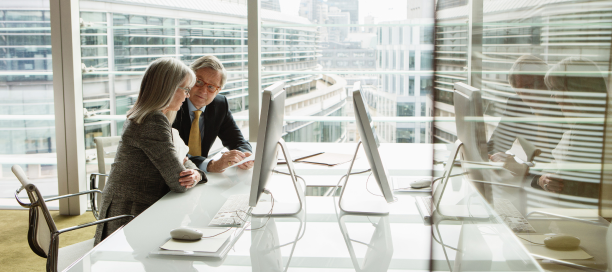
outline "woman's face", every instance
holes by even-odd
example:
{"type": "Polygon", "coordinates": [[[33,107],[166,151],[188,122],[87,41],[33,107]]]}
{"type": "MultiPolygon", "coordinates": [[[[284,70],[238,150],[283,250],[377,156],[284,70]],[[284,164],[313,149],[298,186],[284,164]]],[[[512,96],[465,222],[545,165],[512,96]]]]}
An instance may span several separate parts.
{"type": "Polygon", "coordinates": [[[182,105],[185,100],[185,99],[189,97],[189,90],[190,92],[192,86],[188,86],[187,81],[188,83],[188,78],[185,78],[181,84],[176,90],[174,95],[167,109],[167,110],[174,111],[178,111],[182,105]]]}

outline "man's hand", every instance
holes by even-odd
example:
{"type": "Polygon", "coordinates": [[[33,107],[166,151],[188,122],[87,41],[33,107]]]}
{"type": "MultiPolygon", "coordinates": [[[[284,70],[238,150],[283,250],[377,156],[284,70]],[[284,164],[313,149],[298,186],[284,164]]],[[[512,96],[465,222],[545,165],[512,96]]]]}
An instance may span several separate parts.
{"type": "Polygon", "coordinates": [[[217,160],[210,161],[207,167],[207,171],[213,173],[219,173],[224,172],[226,168],[238,162],[242,161],[246,156],[244,153],[238,150],[231,150],[226,152],[217,160]]]}
{"type": "Polygon", "coordinates": [[[489,155],[489,159],[493,162],[505,162],[506,160],[510,155],[507,154],[502,152],[499,152],[492,155],[489,155]]]}
{"type": "Polygon", "coordinates": [[[201,179],[202,179],[200,173],[196,170],[192,169],[188,169],[186,170],[181,172],[180,174],[179,183],[183,186],[189,189],[196,185],[201,179]]]}
{"type": "MultiPolygon", "coordinates": [[[[254,165],[254,161],[248,161],[238,166],[238,168],[243,169],[241,170],[246,170],[251,169],[254,165]]],[[[248,157],[252,156],[252,153],[248,152],[244,152],[245,156],[248,157]]]]}
{"type": "Polygon", "coordinates": [[[546,191],[557,193],[559,193],[564,190],[564,185],[563,180],[560,179],[555,177],[554,178],[552,174],[545,174],[540,177],[538,181],[538,185],[544,189],[546,191]]]}

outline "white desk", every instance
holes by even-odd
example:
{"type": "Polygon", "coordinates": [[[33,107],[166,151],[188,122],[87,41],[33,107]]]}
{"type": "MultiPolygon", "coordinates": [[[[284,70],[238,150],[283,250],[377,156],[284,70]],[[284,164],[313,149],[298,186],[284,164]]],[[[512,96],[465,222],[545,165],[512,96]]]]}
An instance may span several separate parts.
{"type": "MultiPolygon", "coordinates": [[[[351,271],[428,270],[431,257],[436,270],[448,270],[447,260],[439,245],[431,240],[432,227],[424,224],[414,204],[414,194],[395,193],[399,201],[389,204],[390,215],[386,218],[341,215],[340,225],[334,206],[334,197],[307,196],[305,218],[289,217],[275,218],[261,231],[245,232],[233,248],[224,259],[200,257],[149,255],[168,239],[170,230],[183,225],[205,227],[229,195],[248,193],[252,171],[232,170],[222,174],[210,174],[208,183],[199,185],[183,194],[169,193],[123,228],[110,236],[67,270],[72,271],[281,271],[286,266],[290,256],[289,271],[332,271],[351,271]],[[305,227],[304,237],[293,246],[301,224],[305,227]],[[283,247],[277,247],[289,243],[283,247]]],[[[426,150],[432,150],[432,145],[418,144],[381,145],[382,158],[390,173],[411,174],[421,175],[431,170],[431,155],[423,154],[426,150]],[[412,159],[416,156],[426,159],[412,159]]],[[[349,166],[327,167],[297,163],[298,172],[308,180],[316,180],[318,174],[342,176],[349,166]]],[[[336,150],[349,153],[354,151],[355,144],[308,144],[304,143],[300,147],[318,148],[325,145],[326,151],[336,150]]],[[[282,191],[288,180],[286,176],[277,175],[270,186],[277,199],[283,199],[282,191]]],[[[508,270],[503,254],[496,252],[493,269],[498,270],[508,270]]],[[[525,252],[518,250],[516,259],[527,262],[532,261],[525,252]]],[[[456,236],[446,233],[444,243],[457,245],[456,236]]],[[[361,168],[366,169],[365,155],[356,164],[361,168]]],[[[448,228],[456,232],[457,224],[448,224],[448,228]]],[[[507,228],[499,228],[502,235],[508,234],[507,228]]],[[[454,253],[449,255],[451,262],[454,258],[454,253]]],[[[364,194],[364,198],[376,196],[364,194]]],[[[511,239],[508,243],[517,242],[511,239]]],[[[355,179],[356,183],[363,182],[355,179]]]]}

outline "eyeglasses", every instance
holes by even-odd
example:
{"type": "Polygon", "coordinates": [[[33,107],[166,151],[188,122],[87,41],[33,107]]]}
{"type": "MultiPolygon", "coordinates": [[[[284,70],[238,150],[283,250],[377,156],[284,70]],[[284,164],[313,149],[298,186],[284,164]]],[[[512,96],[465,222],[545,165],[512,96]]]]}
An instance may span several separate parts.
{"type": "Polygon", "coordinates": [[[205,88],[208,92],[212,93],[216,92],[222,88],[215,85],[208,83],[207,83],[203,81],[198,79],[195,84],[195,86],[200,87],[205,87],[205,88]]]}
{"type": "Polygon", "coordinates": [[[183,90],[185,93],[185,95],[189,95],[189,94],[191,90],[190,88],[181,87],[179,86],[178,88],[183,90]]]}

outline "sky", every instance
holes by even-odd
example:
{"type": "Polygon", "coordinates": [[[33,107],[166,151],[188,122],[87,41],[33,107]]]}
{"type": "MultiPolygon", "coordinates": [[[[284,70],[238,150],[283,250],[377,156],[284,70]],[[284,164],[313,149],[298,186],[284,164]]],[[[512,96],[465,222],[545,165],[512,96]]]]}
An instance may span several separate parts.
{"type": "MultiPolygon", "coordinates": [[[[407,0],[402,1],[400,0],[359,0],[359,19],[360,23],[364,23],[364,18],[369,15],[376,17],[375,22],[401,20],[405,20],[407,16],[407,0]]],[[[297,16],[299,11],[299,6],[300,0],[280,0],[279,2],[281,6],[281,12],[297,16]]]]}

